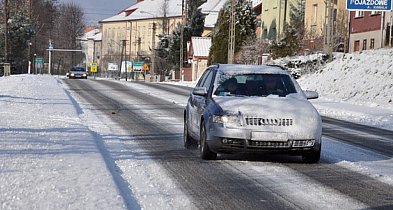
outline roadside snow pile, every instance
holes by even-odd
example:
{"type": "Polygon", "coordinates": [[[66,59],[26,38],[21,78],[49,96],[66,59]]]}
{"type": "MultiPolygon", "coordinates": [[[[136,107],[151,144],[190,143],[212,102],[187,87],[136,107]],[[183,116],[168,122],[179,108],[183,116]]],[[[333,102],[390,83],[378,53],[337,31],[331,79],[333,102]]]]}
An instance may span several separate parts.
{"type": "Polygon", "coordinates": [[[319,69],[320,68],[326,64],[327,58],[326,54],[322,53],[315,53],[317,54],[312,54],[300,56],[296,56],[280,58],[270,61],[269,64],[279,65],[288,68],[289,71],[294,75],[296,79],[300,77],[301,75],[315,72],[315,69],[319,69]]]}
{"type": "Polygon", "coordinates": [[[315,90],[319,92],[321,98],[332,100],[338,100],[354,104],[360,104],[368,106],[393,109],[393,49],[383,49],[379,50],[365,51],[361,53],[349,54],[339,54],[333,62],[329,63],[322,69],[313,74],[304,75],[299,81],[303,89],[315,90]]]}

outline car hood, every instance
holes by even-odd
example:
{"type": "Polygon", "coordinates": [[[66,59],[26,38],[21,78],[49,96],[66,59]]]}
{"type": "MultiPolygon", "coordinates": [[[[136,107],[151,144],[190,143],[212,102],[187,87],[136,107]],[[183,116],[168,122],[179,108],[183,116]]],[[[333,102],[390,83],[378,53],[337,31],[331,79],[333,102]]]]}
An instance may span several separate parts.
{"type": "Polygon", "coordinates": [[[244,115],[259,116],[263,115],[264,116],[290,115],[295,115],[300,114],[305,115],[309,114],[312,115],[316,114],[316,111],[312,104],[307,100],[299,96],[293,96],[289,95],[286,97],[282,97],[271,95],[267,97],[218,97],[214,98],[215,103],[221,108],[224,113],[231,113],[236,114],[240,113],[244,115]]]}
{"type": "Polygon", "coordinates": [[[268,131],[287,132],[290,139],[320,139],[322,130],[322,121],[318,112],[309,101],[298,95],[293,94],[285,97],[272,96],[264,97],[216,97],[213,99],[218,109],[216,113],[235,115],[242,116],[241,118],[245,120],[246,118],[274,120],[278,120],[278,122],[291,122],[291,126],[270,126],[268,125],[259,127],[260,130],[268,131]]]}

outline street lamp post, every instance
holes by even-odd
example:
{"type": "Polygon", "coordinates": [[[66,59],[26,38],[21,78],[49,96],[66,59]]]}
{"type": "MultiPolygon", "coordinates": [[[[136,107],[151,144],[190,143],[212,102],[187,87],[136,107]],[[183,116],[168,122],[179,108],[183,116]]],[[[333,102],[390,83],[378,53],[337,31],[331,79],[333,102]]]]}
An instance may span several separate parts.
{"type": "Polygon", "coordinates": [[[156,29],[156,25],[155,21],[156,17],[154,14],[144,11],[141,11],[142,14],[146,13],[147,14],[152,15],[153,19],[151,20],[153,20],[152,27],[152,38],[151,43],[152,41],[152,57],[151,62],[152,62],[150,71],[152,75],[155,75],[155,58],[156,54],[155,49],[155,43],[156,29]]]}
{"type": "Polygon", "coordinates": [[[28,74],[31,74],[32,61],[31,60],[31,49],[32,43],[29,39],[28,44],[28,74]]]}

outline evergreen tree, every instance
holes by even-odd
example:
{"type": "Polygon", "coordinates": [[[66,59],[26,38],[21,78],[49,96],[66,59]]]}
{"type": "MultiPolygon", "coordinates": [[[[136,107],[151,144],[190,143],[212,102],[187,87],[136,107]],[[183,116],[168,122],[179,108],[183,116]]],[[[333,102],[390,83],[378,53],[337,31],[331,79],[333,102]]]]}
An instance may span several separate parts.
{"type": "MultiPolygon", "coordinates": [[[[159,35],[160,39],[157,50],[158,64],[157,68],[161,75],[166,75],[170,70],[175,69],[179,69],[180,63],[180,51],[181,29],[181,25],[180,22],[170,35],[159,35]]],[[[189,6],[188,14],[190,18],[189,24],[184,26],[183,47],[183,51],[186,52],[187,48],[187,42],[190,41],[192,36],[201,36],[203,32],[204,28],[204,24],[205,16],[198,7],[202,5],[207,0],[198,0],[194,1],[190,1],[189,6]]]]}
{"type": "Polygon", "coordinates": [[[191,35],[194,36],[201,36],[204,30],[205,16],[201,11],[199,8],[193,15],[191,18],[190,26],[191,30],[191,35]]]}
{"type": "Polygon", "coordinates": [[[296,0],[295,4],[291,4],[290,9],[291,7],[290,16],[290,24],[285,24],[284,29],[285,29],[283,38],[278,42],[274,42],[271,47],[272,52],[274,58],[290,56],[294,55],[301,50],[305,29],[304,23],[305,5],[305,0],[296,0]]]}
{"type": "Polygon", "coordinates": [[[192,18],[194,15],[197,10],[198,12],[198,9],[201,5],[207,1],[208,0],[191,0],[193,1],[189,1],[188,6],[188,17],[192,18]]]}
{"type": "MultiPolygon", "coordinates": [[[[228,1],[220,12],[215,28],[212,39],[212,46],[210,50],[209,63],[227,63],[228,55],[229,24],[231,11],[230,2],[228,1]]],[[[236,15],[235,48],[235,54],[239,51],[240,47],[244,45],[245,41],[251,37],[255,37],[256,22],[256,18],[252,11],[252,4],[248,1],[237,1],[236,8],[236,15]]]]}

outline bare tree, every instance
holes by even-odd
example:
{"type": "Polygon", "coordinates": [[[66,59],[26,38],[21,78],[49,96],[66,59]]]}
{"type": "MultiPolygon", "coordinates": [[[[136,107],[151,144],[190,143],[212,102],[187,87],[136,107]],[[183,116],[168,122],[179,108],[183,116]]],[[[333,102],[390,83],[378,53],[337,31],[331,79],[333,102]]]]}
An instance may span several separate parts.
{"type": "MultiPolygon", "coordinates": [[[[59,10],[57,21],[56,20],[55,32],[52,39],[54,39],[57,47],[60,48],[76,49],[80,49],[79,42],[78,38],[82,36],[84,32],[83,30],[85,26],[84,21],[84,13],[82,8],[78,5],[72,2],[70,3],[63,4],[59,6],[59,10]]],[[[80,63],[83,56],[79,53],[71,53],[71,59],[64,58],[64,62],[66,66],[72,66],[80,63]],[[79,55],[77,60],[75,59],[75,55],[79,55]]],[[[69,57],[69,52],[66,56],[64,57],[69,57]]]]}
{"type": "Polygon", "coordinates": [[[169,0],[163,0],[163,2],[161,6],[162,22],[162,30],[163,34],[167,35],[168,33],[169,35],[169,20],[168,16],[169,8],[169,0]]]}

